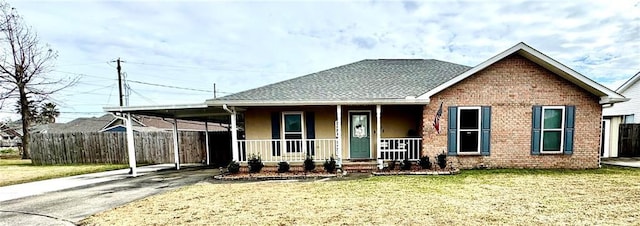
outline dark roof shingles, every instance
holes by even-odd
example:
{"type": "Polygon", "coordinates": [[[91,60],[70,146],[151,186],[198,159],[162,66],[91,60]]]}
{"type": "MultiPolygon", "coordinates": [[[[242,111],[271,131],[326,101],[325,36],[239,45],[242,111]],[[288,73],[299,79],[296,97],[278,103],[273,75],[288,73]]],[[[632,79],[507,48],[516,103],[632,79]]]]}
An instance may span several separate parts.
{"type": "Polygon", "coordinates": [[[283,100],[287,101],[314,100],[356,100],[379,99],[403,99],[408,96],[418,96],[440,85],[471,68],[467,66],[436,60],[410,59],[383,59],[379,60],[364,60],[280,82],[219,98],[217,100],[283,100]]]}

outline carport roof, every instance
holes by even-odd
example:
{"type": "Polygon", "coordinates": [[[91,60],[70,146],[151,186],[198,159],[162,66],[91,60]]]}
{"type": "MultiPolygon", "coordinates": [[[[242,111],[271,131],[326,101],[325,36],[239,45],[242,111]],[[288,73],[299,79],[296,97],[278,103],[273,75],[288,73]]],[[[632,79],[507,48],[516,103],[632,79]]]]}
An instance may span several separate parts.
{"type": "Polygon", "coordinates": [[[128,113],[140,115],[154,116],[164,118],[171,118],[195,121],[226,123],[229,123],[229,115],[231,114],[220,106],[208,106],[204,103],[197,103],[195,104],[186,104],[164,105],[142,106],[126,106],[104,107],[104,110],[111,113],[128,113]]]}

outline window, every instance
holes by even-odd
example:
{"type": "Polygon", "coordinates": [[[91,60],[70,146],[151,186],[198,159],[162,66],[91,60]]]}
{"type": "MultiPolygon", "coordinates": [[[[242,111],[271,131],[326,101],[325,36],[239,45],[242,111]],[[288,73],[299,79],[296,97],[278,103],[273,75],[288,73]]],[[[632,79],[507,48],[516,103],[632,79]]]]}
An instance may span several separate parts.
{"type": "Polygon", "coordinates": [[[562,154],[569,155],[573,154],[576,113],[576,106],[571,105],[563,106],[546,106],[534,105],[532,107],[531,144],[531,155],[550,154],[562,154]]]}
{"type": "Polygon", "coordinates": [[[447,155],[480,155],[489,156],[491,147],[491,106],[463,107],[453,106],[449,106],[447,112],[448,116],[447,135],[447,155]]]}
{"type": "Polygon", "coordinates": [[[458,136],[457,145],[459,154],[470,153],[480,153],[480,124],[481,120],[480,115],[480,107],[458,107],[458,136]]]}
{"type": "Polygon", "coordinates": [[[542,122],[541,141],[542,153],[558,153],[562,152],[564,133],[564,107],[542,107],[542,122]]]}
{"type": "Polygon", "coordinates": [[[302,143],[304,127],[302,122],[303,122],[302,112],[284,112],[283,115],[283,132],[285,141],[286,151],[289,152],[302,152],[303,147],[302,143]]]}
{"type": "Polygon", "coordinates": [[[631,115],[625,115],[623,119],[623,123],[626,124],[634,123],[634,114],[629,114],[631,115]]]}

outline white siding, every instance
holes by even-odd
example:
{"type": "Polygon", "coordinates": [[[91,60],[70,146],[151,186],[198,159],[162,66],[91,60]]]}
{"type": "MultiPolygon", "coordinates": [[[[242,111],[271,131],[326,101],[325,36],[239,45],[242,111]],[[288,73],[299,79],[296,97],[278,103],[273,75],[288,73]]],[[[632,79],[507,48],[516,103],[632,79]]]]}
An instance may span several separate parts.
{"type": "Polygon", "coordinates": [[[625,96],[626,98],[630,98],[630,100],[626,102],[613,104],[615,105],[607,108],[603,108],[603,115],[607,116],[626,115],[634,114],[634,119],[635,123],[640,123],[640,81],[636,81],[635,83],[631,85],[628,89],[624,90],[621,94],[625,96]]]}

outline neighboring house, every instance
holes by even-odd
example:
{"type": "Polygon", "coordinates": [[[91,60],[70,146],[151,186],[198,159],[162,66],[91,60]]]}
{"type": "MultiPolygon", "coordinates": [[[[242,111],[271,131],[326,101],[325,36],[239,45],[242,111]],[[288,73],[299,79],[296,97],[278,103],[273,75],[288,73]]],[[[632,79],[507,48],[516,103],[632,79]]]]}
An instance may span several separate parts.
{"type": "Polygon", "coordinates": [[[1,135],[0,146],[3,147],[14,147],[19,146],[17,145],[21,143],[21,139],[22,135],[9,126],[5,124],[1,124],[0,127],[0,137],[1,135]]]}
{"type": "MultiPolygon", "coordinates": [[[[66,123],[59,123],[47,124],[35,126],[33,131],[39,133],[60,133],[83,132],[125,132],[125,127],[121,120],[116,118],[110,114],[106,114],[99,117],[78,118],[66,123]]],[[[147,132],[170,131],[174,128],[172,122],[166,121],[161,118],[148,116],[133,116],[133,131],[138,132],[147,132]]],[[[205,127],[203,122],[196,122],[180,120],[178,122],[178,131],[205,131],[205,127]]],[[[219,124],[209,124],[208,131],[212,132],[219,131],[228,131],[228,128],[219,124]]]]}
{"type": "Polygon", "coordinates": [[[591,80],[523,43],[514,46],[474,67],[430,59],[409,60],[395,59],[364,60],[227,96],[208,100],[204,104],[155,106],[145,107],[139,106],[104,108],[110,112],[159,115],[196,120],[220,120],[226,116],[233,134],[237,134],[238,115],[243,116],[245,136],[232,136],[234,161],[246,162],[251,155],[260,156],[264,162],[302,162],[308,154],[318,162],[335,156],[340,164],[347,162],[377,162],[380,167],[383,161],[408,158],[414,160],[427,155],[433,160],[436,155],[444,153],[453,165],[460,168],[488,167],[495,168],[595,168],[599,167],[600,123],[602,115],[602,104],[613,104],[627,100],[623,96],[591,80]]]}
{"type": "Polygon", "coordinates": [[[616,91],[621,94],[630,99],[629,101],[611,106],[605,106],[603,109],[603,121],[602,146],[601,153],[602,157],[613,157],[626,156],[625,153],[619,153],[618,147],[619,135],[619,130],[620,124],[625,124],[640,123],[640,72],[638,72],[618,88],[616,91]]]}

